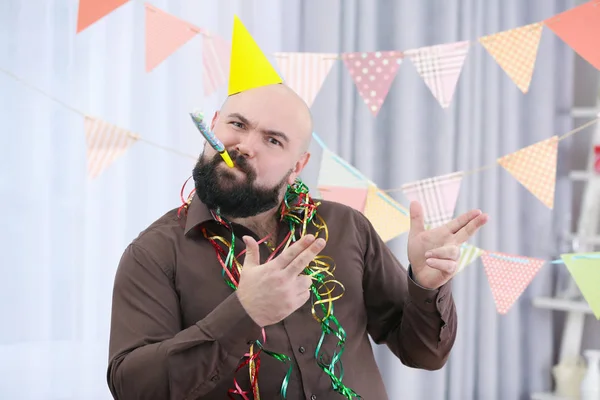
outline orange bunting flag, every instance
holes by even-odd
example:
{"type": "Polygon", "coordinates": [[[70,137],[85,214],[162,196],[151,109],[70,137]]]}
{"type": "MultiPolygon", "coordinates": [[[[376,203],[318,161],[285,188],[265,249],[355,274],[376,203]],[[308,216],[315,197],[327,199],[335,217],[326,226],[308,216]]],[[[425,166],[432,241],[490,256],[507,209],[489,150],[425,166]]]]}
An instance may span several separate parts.
{"type": "Polygon", "coordinates": [[[203,78],[204,94],[208,96],[214,93],[220,87],[225,85],[227,81],[229,72],[229,66],[231,54],[231,43],[220,36],[212,34],[210,36],[204,35],[202,55],[203,63],[203,78]]]}
{"type": "Polygon", "coordinates": [[[406,232],[410,229],[410,220],[409,211],[385,193],[372,184],[369,188],[366,201],[364,214],[384,242],[386,242],[406,232]]]}
{"type": "Polygon", "coordinates": [[[360,95],[365,103],[369,108],[373,116],[377,116],[386,98],[395,77],[403,60],[403,53],[396,51],[384,51],[382,52],[348,53],[341,54],[343,61],[354,81],[360,95]]]}
{"type": "Polygon", "coordinates": [[[202,31],[193,25],[161,10],[149,4],[145,4],[146,14],[146,25],[145,29],[146,35],[146,73],[151,71],[179,48],[202,31]]]}
{"type": "Polygon", "coordinates": [[[593,0],[554,16],[544,21],[545,25],[550,29],[584,59],[596,68],[600,70],[600,46],[597,39],[600,38],[600,0],[593,0]]]}
{"type": "Polygon", "coordinates": [[[284,79],[286,85],[296,92],[306,103],[310,108],[332,68],[337,57],[337,54],[331,53],[276,53],[275,55],[278,67],[284,79]]]}
{"type": "Polygon", "coordinates": [[[433,95],[443,108],[447,108],[451,103],[460,74],[471,44],[468,40],[460,42],[438,45],[411,50],[409,50],[404,53],[411,61],[433,95]]]}
{"type": "Polygon", "coordinates": [[[368,192],[366,188],[354,188],[334,186],[317,187],[322,198],[322,199],[343,204],[355,209],[360,212],[364,212],[367,195],[368,192]]]}
{"type": "Polygon", "coordinates": [[[121,6],[128,2],[130,0],[79,0],[77,27],[76,33],[79,33],[91,25],[121,6]]]}
{"type": "Polygon", "coordinates": [[[492,253],[484,252],[481,257],[495,303],[497,310],[500,314],[506,314],[532,281],[545,262],[543,259],[538,259],[512,255],[501,253],[492,253]]]}
{"type": "Polygon", "coordinates": [[[551,209],[553,208],[555,191],[558,145],[558,135],[521,149],[515,152],[498,159],[497,162],[544,204],[551,209]]]}
{"type": "Polygon", "coordinates": [[[533,73],[536,60],[543,27],[543,23],[535,23],[518,28],[482,37],[478,40],[482,45],[524,94],[528,92],[533,73]]]}
{"type": "Polygon", "coordinates": [[[139,139],[139,136],[102,120],[93,117],[85,116],[84,126],[87,148],[87,167],[89,178],[95,178],[120,156],[134,143],[139,139]]]}

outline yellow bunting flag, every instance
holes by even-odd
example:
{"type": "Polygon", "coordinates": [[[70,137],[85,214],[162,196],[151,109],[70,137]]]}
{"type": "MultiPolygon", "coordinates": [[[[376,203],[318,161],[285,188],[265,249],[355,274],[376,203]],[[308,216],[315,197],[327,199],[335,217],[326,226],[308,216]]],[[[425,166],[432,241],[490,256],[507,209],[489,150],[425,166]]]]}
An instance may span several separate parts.
{"type": "Polygon", "coordinates": [[[371,223],[383,241],[388,241],[406,232],[410,229],[410,221],[409,210],[404,207],[374,185],[370,185],[367,196],[364,214],[371,223]]]}
{"type": "Polygon", "coordinates": [[[275,53],[278,67],[285,80],[286,85],[292,89],[311,107],[324,82],[337,58],[337,54],[333,53],[275,53]]]}
{"type": "Polygon", "coordinates": [[[239,18],[235,15],[234,20],[229,80],[228,91],[228,95],[232,95],[247,90],[263,86],[282,83],[282,80],[267,58],[257,44],[245,27],[239,18]]]}
{"type": "Polygon", "coordinates": [[[91,25],[112,12],[113,11],[129,1],[130,0],[79,0],[77,27],[76,33],[79,33],[91,25]]]}
{"type": "Polygon", "coordinates": [[[193,25],[161,10],[151,5],[145,4],[146,15],[145,34],[146,39],[145,43],[146,53],[146,73],[152,70],[188,41],[201,32],[201,30],[193,25]]]}
{"type": "Polygon", "coordinates": [[[497,162],[544,204],[552,210],[554,202],[558,145],[558,135],[553,137],[521,149],[515,152],[498,159],[497,162]]]}
{"type": "Polygon", "coordinates": [[[539,44],[542,35],[543,23],[540,22],[501,32],[479,38],[479,41],[482,45],[518,87],[523,93],[527,93],[530,85],[538,52],[539,44]]]}
{"type": "Polygon", "coordinates": [[[583,296],[592,309],[596,318],[600,321],[600,252],[592,253],[562,254],[561,257],[580,290],[583,296]]]}
{"type": "Polygon", "coordinates": [[[506,314],[528,286],[545,262],[543,259],[538,259],[501,253],[484,252],[481,257],[496,306],[497,310],[500,314],[506,314]]]}
{"type": "Polygon", "coordinates": [[[322,157],[318,177],[318,187],[331,186],[340,187],[368,188],[369,184],[368,180],[355,168],[331,151],[327,149],[323,149],[322,157]]]}
{"type": "Polygon", "coordinates": [[[134,143],[139,139],[139,136],[102,120],[92,117],[86,116],[84,121],[87,149],[87,164],[88,174],[91,179],[95,178],[120,156],[134,143]]]}

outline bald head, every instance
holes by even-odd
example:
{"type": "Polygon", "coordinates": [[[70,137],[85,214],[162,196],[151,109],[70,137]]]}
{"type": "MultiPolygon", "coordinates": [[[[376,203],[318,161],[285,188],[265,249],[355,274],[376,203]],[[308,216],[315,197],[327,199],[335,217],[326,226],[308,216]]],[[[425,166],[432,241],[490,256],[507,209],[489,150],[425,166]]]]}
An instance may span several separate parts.
{"type": "Polygon", "coordinates": [[[265,128],[284,134],[290,145],[301,154],[308,150],[313,132],[313,121],[309,107],[301,97],[286,84],[275,84],[252,89],[229,96],[223,104],[219,114],[225,116],[232,114],[240,114],[251,122],[255,122],[265,128]]]}

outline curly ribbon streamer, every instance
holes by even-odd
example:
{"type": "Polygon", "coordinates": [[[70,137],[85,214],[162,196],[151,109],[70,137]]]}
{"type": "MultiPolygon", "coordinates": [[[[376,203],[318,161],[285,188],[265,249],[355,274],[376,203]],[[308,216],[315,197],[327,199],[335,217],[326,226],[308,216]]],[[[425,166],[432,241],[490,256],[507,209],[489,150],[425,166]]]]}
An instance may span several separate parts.
{"type": "MultiPolygon", "coordinates": [[[[334,302],[342,297],[345,290],[344,286],[334,278],[335,263],[331,257],[319,255],[313,259],[304,271],[313,281],[311,288],[311,311],[314,318],[321,326],[322,332],[315,351],[315,357],[319,366],[330,378],[334,390],[350,400],[362,397],[342,383],[344,371],[341,359],[345,347],[346,333],[334,314],[334,302]],[[325,362],[325,353],[322,348],[326,335],[334,335],[338,340],[329,362],[325,362]]],[[[268,261],[305,235],[310,224],[316,229],[315,236],[328,240],[328,229],[326,223],[316,212],[320,203],[315,203],[308,193],[308,187],[298,179],[293,185],[289,185],[279,212],[280,220],[289,226],[289,231],[284,239],[270,255],[268,261]]],[[[236,373],[247,365],[252,389],[248,391],[242,390],[234,376],[234,389],[229,390],[230,399],[235,394],[242,396],[243,400],[248,400],[248,396],[251,392],[255,400],[260,400],[258,381],[260,365],[260,354],[263,353],[289,366],[280,389],[281,398],[285,399],[292,370],[291,359],[286,355],[273,352],[265,349],[266,335],[263,328],[262,332],[263,342],[257,340],[251,345],[249,351],[236,369],[236,373]]],[[[212,234],[202,229],[204,235],[214,247],[220,264],[225,282],[236,291],[243,265],[237,259],[246,251],[244,250],[235,256],[235,235],[230,224],[222,218],[218,210],[212,212],[214,219],[232,233],[229,241],[221,236],[212,234]]],[[[260,244],[269,238],[265,237],[258,242],[260,244]]],[[[189,206],[189,199],[183,207],[189,206]]]]}

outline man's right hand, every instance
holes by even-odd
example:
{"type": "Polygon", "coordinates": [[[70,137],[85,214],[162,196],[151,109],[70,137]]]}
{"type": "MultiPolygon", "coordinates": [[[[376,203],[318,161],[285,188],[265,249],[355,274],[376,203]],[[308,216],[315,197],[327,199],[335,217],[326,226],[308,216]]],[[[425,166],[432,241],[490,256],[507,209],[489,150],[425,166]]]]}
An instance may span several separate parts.
{"type": "Polygon", "coordinates": [[[240,277],[237,293],[240,303],[256,324],[262,327],[278,323],[302,306],[310,297],[310,288],[312,281],[310,277],[301,273],[325,246],[325,241],[321,238],[317,239],[312,235],[306,235],[283,251],[279,256],[261,266],[258,243],[251,236],[244,236],[243,240],[246,245],[246,255],[240,277]]]}

